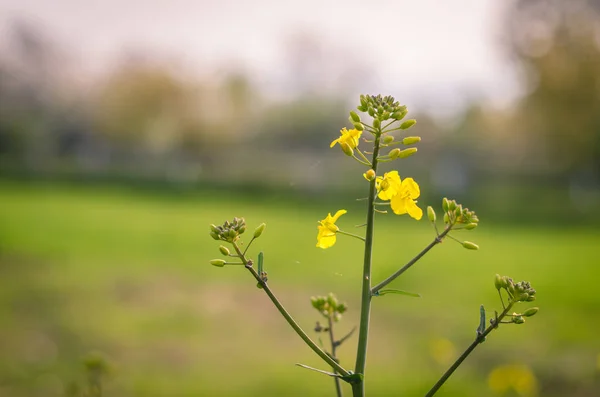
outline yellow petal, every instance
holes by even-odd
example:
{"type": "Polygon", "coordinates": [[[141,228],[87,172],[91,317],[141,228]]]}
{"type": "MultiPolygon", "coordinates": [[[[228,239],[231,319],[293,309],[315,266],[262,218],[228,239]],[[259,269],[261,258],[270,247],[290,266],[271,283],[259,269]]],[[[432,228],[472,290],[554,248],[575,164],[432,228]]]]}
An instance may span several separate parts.
{"type": "Polygon", "coordinates": [[[391,207],[394,213],[398,215],[406,214],[407,213],[406,202],[410,199],[404,198],[400,195],[395,195],[391,200],[391,207]]]}
{"type": "Polygon", "coordinates": [[[333,215],[332,222],[336,222],[342,215],[347,213],[347,211],[343,209],[339,210],[338,210],[334,216],[333,215]]]}
{"type": "Polygon", "coordinates": [[[406,203],[405,207],[409,215],[413,218],[417,220],[421,219],[423,215],[423,213],[422,209],[417,206],[416,201],[410,199],[406,201],[406,203]]]}
{"type": "Polygon", "coordinates": [[[415,182],[413,178],[406,178],[402,183],[402,189],[407,192],[408,192],[408,194],[411,199],[415,199],[419,197],[420,195],[420,190],[419,185],[415,182]]]}
{"type": "Polygon", "coordinates": [[[321,237],[318,241],[316,246],[320,248],[325,249],[330,247],[334,245],[336,241],[336,235],[334,234],[331,236],[327,236],[321,237]]]}

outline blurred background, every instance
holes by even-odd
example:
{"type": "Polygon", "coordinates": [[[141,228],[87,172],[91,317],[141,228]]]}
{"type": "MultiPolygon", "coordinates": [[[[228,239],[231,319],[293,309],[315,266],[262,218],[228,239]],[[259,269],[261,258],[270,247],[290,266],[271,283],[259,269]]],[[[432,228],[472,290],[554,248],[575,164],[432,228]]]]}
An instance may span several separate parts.
{"type": "MultiPolygon", "coordinates": [[[[272,289],[309,333],[320,315],[310,307],[310,296],[334,292],[351,307],[338,327],[340,335],[358,324],[360,246],[343,238],[330,250],[315,249],[316,221],[342,207],[350,211],[339,224],[347,229],[362,222],[363,168],[329,147],[362,94],[394,95],[418,121],[409,134],[422,136],[418,154],[393,166],[421,184],[420,207],[439,206],[446,195],[477,211],[481,226],[464,238],[477,242],[482,250],[473,253],[450,241],[435,249],[393,286],[422,294],[422,299],[388,296],[374,302],[367,389],[375,396],[422,396],[474,337],[481,303],[492,313],[501,306],[492,282],[496,273],[533,282],[541,311],[523,325],[509,325],[492,334],[438,394],[442,396],[596,396],[600,394],[600,297],[599,293],[600,222],[600,0],[491,0],[346,2],[306,0],[302,2],[183,0],[130,1],[0,0],[0,396],[76,396],[87,381],[82,359],[94,351],[106,356],[111,369],[103,383],[106,396],[331,396],[334,391],[331,379],[294,367],[296,361],[323,368],[322,362],[298,339],[244,270],[210,267],[208,260],[219,257],[218,244],[208,236],[208,225],[244,215],[251,230],[262,221],[269,226],[252,250],[263,250],[272,289]]],[[[419,252],[435,236],[426,221],[381,216],[378,221],[374,279],[381,280],[419,252]]],[[[353,367],[356,336],[340,349],[341,364],[353,367]]]]}

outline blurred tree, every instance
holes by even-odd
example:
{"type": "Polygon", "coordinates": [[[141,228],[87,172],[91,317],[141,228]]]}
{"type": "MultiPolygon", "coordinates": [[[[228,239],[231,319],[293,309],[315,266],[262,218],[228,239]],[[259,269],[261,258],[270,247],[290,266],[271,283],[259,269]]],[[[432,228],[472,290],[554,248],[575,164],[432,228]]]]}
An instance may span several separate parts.
{"type": "Polygon", "coordinates": [[[518,113],[510,126],[514,133],[513,141],[523,145],[529,159],[529,166],[572,178],[584,174],[588,180],[600,181],[600,0],[515,0],[509,9],[506,26],[510,54],[523,66],[528,91],[518,107],[518,113]]]}

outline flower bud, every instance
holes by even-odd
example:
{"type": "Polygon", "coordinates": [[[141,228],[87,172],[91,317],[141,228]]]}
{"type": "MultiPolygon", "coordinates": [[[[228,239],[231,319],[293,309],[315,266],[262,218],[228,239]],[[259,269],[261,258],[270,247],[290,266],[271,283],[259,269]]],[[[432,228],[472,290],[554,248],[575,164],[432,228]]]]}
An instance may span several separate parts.
{"type": "Polygon", "coordinates": [[[216,240],[220,240],[220,237],[218,233],[214,232],[210,232],[210,236],[214,239],[216,240]]]}
{"type": "Polygon", "coordinates": [[[445,224],[449,224],[450,220],[449,219],[448,213],[444,213],[444,215],[443,220],[445,224]]]}
{"type": "Polygon", "coordinates": [[[361,94],[360,96],[360,100],[361,106],[368,106],[368,104],[367,100],[365,96],[361,94]]]}
{"type": "Polygon", "coordinates": [[[213,224],[211,224],[210,227],[211,231],[215,233],[219,233],[219,230],[217,226],[213,224]]]}
{"type": "Polygon", "coordinates": [[[380,120],[377,118],[373,120],[373,128],[377,130],[380,128],[381,124],[380,120]]]}
{"type": "Polygon", "coordinates": [[[263,232],[266,226],[266,224],[265,223],[261,223],[255,230],[254,233],[253,238],[258,238],[263,232]]]}
{"type": "Polygon", "coordinates": [[[455,211],[456,207],[457,207],[456,202],[455,200],[453,200],[449,201],[449,203],[448,210],[452,212],[455,211]]]}
{"type": "Polygon", "coordinates": [[[401,129],[405,130],[411,127],[416,124],[416,120],[414,119],[404,121],[400,126],[400,130],[401,129]]]}
{"type": "Polygon", "coordinates": [[[375,171],[373,169],[369,169],[366,173],[363,174],[364,178],[368,181],[373,181],[371,180],[375,179],[376,175],[375,171]]]}
{"type": "Polygon", "coordinates": [[[433,208],[434,207],[428,206],[427,209],[427,214],[429,219],[433,224],[436,220],[436,214],[433,208]]]}
{"type": "Polygon", "coordinates": [[[375,116],[375,113],[373,107],[369,106],[371,107],[368,107],[367,111],[370,116],[373,117],[375,116]]]}
{"type": "Polygon", "coordinates": [[[217,267],[223,267],[226,263],[226,261],[222,259],[214,259],[210,261],[210,264],[217,267]]]}
{"type": "Polygon", "coordinates": [[[396,148],[390,151],[388,155],[389,155],[390,159],[396,159],[400,157],[401,151],[400,149],[396,148]]]}
{"type": "Polygon", "coordinates": [[[445,196],[442,201],[442,205],[444,212],[448,212],[449,210],[449,201],[445,196]]]}
{"type": "Polygon", "coordinates": [[[496,274],[494,283],[497,290],[500,290],[503,286],[503,278],[498,274],[496,274]]]}
{"type": "Polygon", "coordinates": [[[535,315],[539,310],[539,308],[537,307],[533,307],[526,310],[526,311],[522,313],[522,316],[527,317],[531,317],[535,315]]]}
{"type": "Polygon", "coordinates": [[[348,144],[341,144],[342,151],[348,156],[350,156],[350,157],[354,155],[353,150],[348,144]]]}
{"type": "Polygon", "coordinates": [[[410,137],[404,137],[402,141],[403,145],[409,145],[417,143],[421,141],[421,137],[416,136],[412,136],[410,137]]]}
{"type": "Polygon", "coordinates": [[[352,111],[350,111],[350,117],[352,121],[356,122],[360,122],[360,118],[356,112],[352,111]]]}
{"type": "Polygon", "coordinates": [[[399,158],[406,158],[416,153],[419,150],[415,147],[411,148],[408,148],[400,151],[399,158]]]}
{"type": "Polygon", "coordinates": [[[225,256],[229,256],[230,254],[230,252],[228,248],[222,245],[220,245],[219,248],[220,252],[225,256]]]}
{"type": "Polygon", "coordinates": [[[390,135],[386,135],[383,139],[383,143],[385,144],[389,144],[393,142],[394,141],[394,137],[390,135]]]}
{"type": "Polygon", "coordinates": [[[466,231],[467,230],[471,230],[477,227],[479,225],[476,223],[470,223],[465,226],[466,231]]]}
{"type": "Polygon", "coordinates": [[[363,123],[357,122],[352,122],[353,125],[355,129],[359,131],[363,131],[364,129],[363,125],[361,124],[363,123]]]}
{"type": "Polygon", "coordinates": [[[478,250],[479,248],[480,247],[476,244],[472,242],[466,241],[465,240],[462,244],[464,248],[471,250],[478,250]]]}
{"type": "Polygon", "coordinates": [[[238,233],[239,234],[243,234],[245,232],[246,228],[246,226],[243,226],[239,228],[238,233]]]}
{"type": "Polygon", "coordinates": [[[388,120],[390,117],[390,113],[389,111],[385,111],[383,114],[382,118],[384,119],[382,120],[388,120]]]}
{"type": "Polygon", "coordinates": [[[397,111],[392,114],[392,118],[393,118],[398,121],[403,119],[406,115],[408,112],[406,108],[404,106],[402,109],[397,111]]]}
{"type": "Polygon", "coordinates": [[[529,302],[535,301],[536,297],[533,295],[531,295],[531,297],[530,295],[526,301],[529,302]]]}
{"type": "Polygon", "coordinates": [[[516,324],[522,324],[526,321],[525,320],[522,316],[517,314],[518,313],[513,313],[512,318],[512,322],[516,324]]]}

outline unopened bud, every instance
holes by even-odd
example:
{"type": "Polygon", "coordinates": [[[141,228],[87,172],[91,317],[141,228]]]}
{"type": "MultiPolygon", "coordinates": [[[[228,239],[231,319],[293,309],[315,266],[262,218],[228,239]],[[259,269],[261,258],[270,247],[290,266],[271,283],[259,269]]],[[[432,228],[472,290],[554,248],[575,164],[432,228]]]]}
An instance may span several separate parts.
{"type": "Polygon", "coordinates": [[[382,120],[388,120],[390,117],[390,113],[389,111],[385,111],[383,114],[382,118],[384,119],[382,120]]]}
{"type": "Polygon", "coordinates": [[[255,230],[253,236],[253,238],[258,238],[262,234],[265,229],[266,225],[265,223],[261,223],[255,230]]]}
{"type": "Polygon", "coordinates": [[[403,145],[409,145],[417,143],[421,141],[421,137],[416,136],[412,136],[410,137],[404,137],[402,141],[403,145]]]}
{"type": "Polygon", "coordinates": [[[210,227],[211,231],[215,233],[219,233],[219,230],[217,226],[213,224],[211,224],[210,227]]]}
{"type": "Polygon", "coordinates": [[[381,124],[380,120],[377,118],[373,120],[373,128],[377,130],[380,128],[381,124]]]}
{"type": "Polygon", "coordinates": [[[214,259],[210,261],[210,264],[217,267],[223,267],[226,263],[226,261],[222,259],[214,259]]]}
{"type": "Polygon", "coordinates": [[[436,220],[436,214],[433,208],[434,207],[428,206],[427,209],[427,214],[429,219],[433,224],[436,220]]]}
{"type": "Polygon", "coordinates": [[[352,122],[352,123],[354,127],[357,131],[363,131],[364,129],[363,125],[361,124],[363,123],[357,122],[352,122]]]}
{"type": "Polygon", "coordinates": [[[419,150],[415,147],[411,148],[408,148],[400,151],[399,158],[406,158],[414,154],[419,150]]]}
{"type": "Polygon", "coordinates": [[[344,144],[341,144],[342,151],[348,156],[352,156],[354,155],[353,150],[348,144],[342,143],[344,144]]]}
{"type": "Polygon", "coordinates": [[[390,159],[396,159],[400,157],[401,151],[400,149],[396,148],[390,151],[388,155],[389,155],[390,159]]]}
{"type": "Polygon", "coordinates": [[[211,237],[216,240],[220,240],[220,237],[218,233],[214,232],[211,231],[210,234],[211,237]]]}
{"type": "Polygon", "coordinates": [[[404,121],[400,126],[400,130],[401,129],[405,130],[411,127],[416,124],[416,120],[414,119],[404,121]]]}
{"type": "Polygon", "coordinates": [[[401,120],[405,117],[408,112],[406,109],[404,109],[393,113],[391,117],[396,120],[401,120]]]}
{"type": "Polygon", "coordinates": [[[466,241],[465,240],[462,244],[464,248],[471,250],[478,250],[479,248],[480,247],[476,244],[472,242],[466,241]]]}
{"type": "Polygon", "coordinates": [[[368,107],[367,111],[370,116],[373,117],[374,117],[375,113],[374,108],[372,107],[368,107]]]}
{"type": "Polygon", "coordinates": [[[520,315],[515,314],[517,313],[513,313],[512,322],[516,324],[523,324],[525,321],[525,319],[520,315]]]}
{"type": "Polygon", "coordinates": [[[451,211],[455,211],[456,207],[457,207],[456,202],[455,200],[451,200],[450,202],[449,200],[448,210],[451,211]]]}
{"type": "Polygon", "coordinates": [[[368,171],[363,174],[364,178],[369,181],[372,181],[374,178],[375,180],[376,175],[375,171],[373,169],[369,169],[368,171]]]}
{"type": "Polygon", "coordinates": [[[495,279],[495,286],[497,290],[500,290],[503,286],[503,278],[498,274],[496,274],[495,279]]]}
{"type": "Polygon", "coordinates": [[[239,228],[238,232],[239,234],[243,234],[245,232],[246,228],[246,226],[243,226],[239,228]]]}
{"type": "Polygon", "coordinates": [[[360,122],[360,118],[356,112],[352,111],[350,111],[350,117],[352,121],[356,122],[360,122]]]}
{"type": "Polygon", "coordinates": [[[394,137],[390,135],[386,135],[383,139],[383,143],[385,144],[389,144],[393,142],[394,141],[394,137]]]}
{"type": "Polygon", "coordinates": [[[445,196],[442,201],[442,205],[444,212],[448,212],[449,208],[449,201],[445,196]]]}
{"type": "Polygon", "coordinates": [[[477,227],[479,225],[476,223],[470,223],[465,226],[466,231],[467,230],[471,230],[477,227]]]}
{"type": "Polygon", "coordinates": [[[230,255],[230,252],[228,248],[222,245],[220,245],[219,248],[220,251],[223,255],[228,256],[230,255]]]}
{"type": "Polygon", "coordinates": [[[449,224],[450,220],[449,222],[449,218],[448,213],[444,213],[444,215],[443,220],[445,224],[449,224]]]}
{"type": "Polygon", "coordinates": [[[537,307],[533,307],[526,310],[526,311],[522,313],[522,316],[527,317],[531,317],[535,315],[539,310],[539,308],[537,307]]]}

